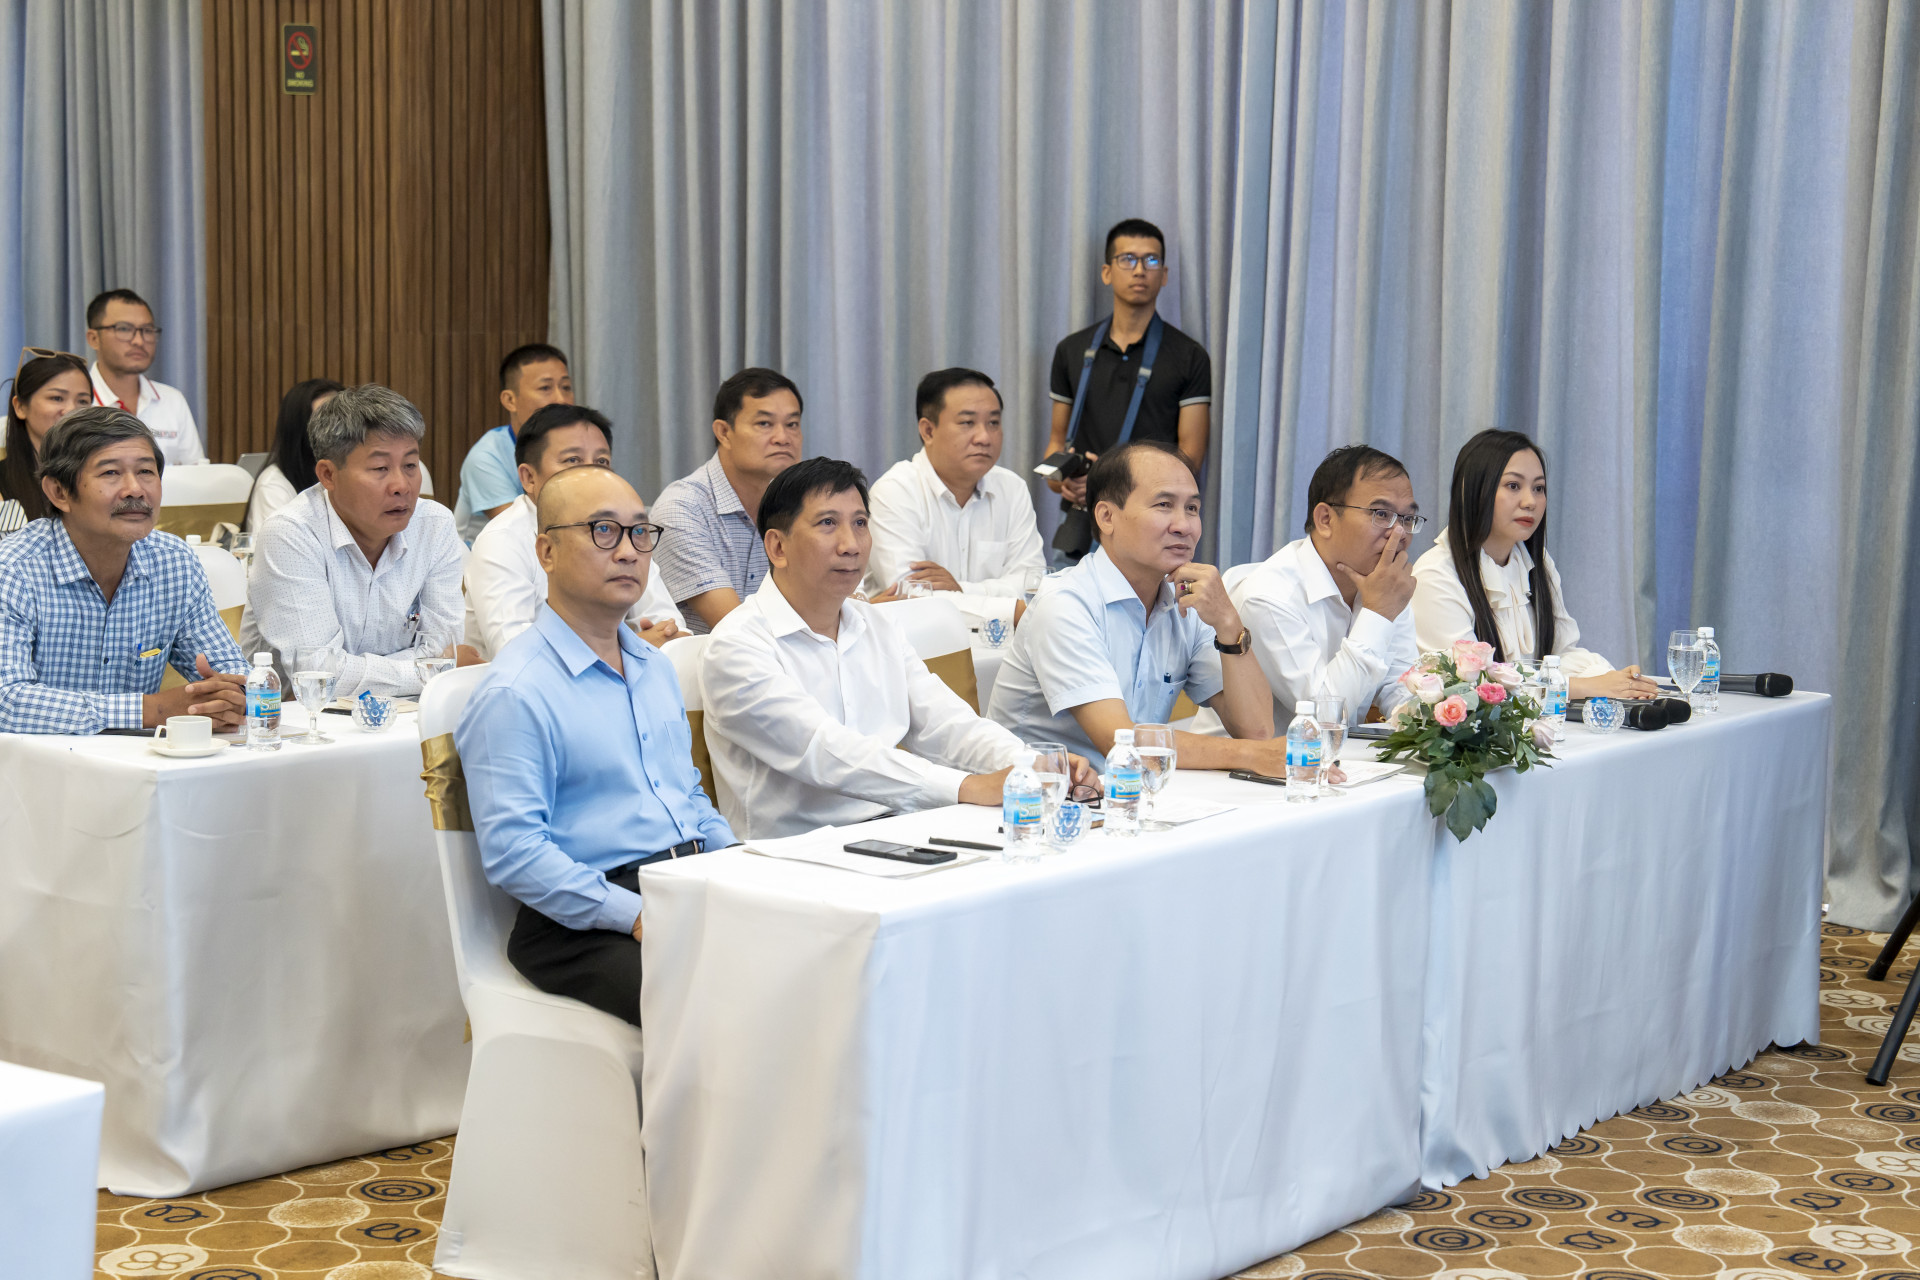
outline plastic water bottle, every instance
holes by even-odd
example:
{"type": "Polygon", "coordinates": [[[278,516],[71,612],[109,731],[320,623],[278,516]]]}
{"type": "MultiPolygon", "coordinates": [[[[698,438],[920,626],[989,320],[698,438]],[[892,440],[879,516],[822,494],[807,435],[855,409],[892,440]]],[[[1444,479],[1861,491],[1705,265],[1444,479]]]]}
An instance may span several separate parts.
{"type": "Polygon", "coordinates": [[[245,688],[246,732],[246,745],[252,749],[272,751],[280,748],[281,683],[273,667],[273,654],[264,650],[253,655],[253,666],[248,675],[245,688]]]}
{"type": "Polygon", "coordinates": [[[1143,791],[1143,762],[1134,746],[1134,730],[1127,729],[1115,731],[1113,749],[1106,755],[1105,793],[1103,829],[1109,837],[1136,837],[1141,829],[1141,806],[1143,791]]]}
{"type": "Polygon", "coordinates": [[[1714,627],[1704,626],[1697,629],[1704,651],[1701,679],[1690,698],[1690,704],[1693,710],[1701,712],[1717,712],[1719,708],[1720,664],[1720,650],[1715,639],[1714,627]]]}
{"type": "Polygon", "coordinates": [[[1543,659],[1538,679],[1542,720],[1548,724],[1557,740],[1564,737],[1568,702],[1568,681],[1561,669],[1559,655],[1548,655],[1543,659]]]}
{"type": "Polygon", "coordinates": [[[1296,703],[1296,715],[1288,726],[1286,736],[1287,775],[1286,798],[1288,802],[1309,802],[1318,798],[1319,784],[1325,756],[1325,734],[1315,717],[1315,702],[1302,700],[1296,703]]]}
{"type": "Polygon", "coordinates": [[[1002,821],[1006,861],[1021,862],[1035,859],[1044,851],[1045,833],[1043,818],[1043,786],[1039,776],[1024,759],[1007,774],[1003,789],[1002,821]]]}

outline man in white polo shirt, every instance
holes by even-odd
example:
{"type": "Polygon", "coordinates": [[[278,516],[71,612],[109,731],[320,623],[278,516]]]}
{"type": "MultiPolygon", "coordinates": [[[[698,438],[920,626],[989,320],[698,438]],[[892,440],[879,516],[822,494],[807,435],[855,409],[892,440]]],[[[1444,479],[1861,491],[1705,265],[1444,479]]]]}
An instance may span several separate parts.
{"type": "MultiPolygon", "coordinates": [[[[465,574],[465,640],[482,660],[491,661],[512,639],[533,624],[548,594],[547,574],[540,566],[535,544],[539,531],[535,505],[546,482],[559,473],[581,465],[611,469],[610,421],[596,410],[571,403],[546,405],[519,426],[515,440],[518,477],[524,492],[490,521],[474,541],[465,574]]],[[[648,573],[643,592],[626,619],[634,630],[657,647],[680,633],[681,617],[656,574],[648,573]]]]}
{"type": "Polygon", "coordinates": [[[201,464],[208,460],[191,411],[181,391],[145,376],[154,361],[161,332],[146,301],[129,289],[114,289],[98,295],[88,304],[86,342],[97,355],[91,373],[96,403],[132,412],[149,428],[168,465],[201,464]]]}
{"type": "Polygon", "coordinates": [[[911,459],[894,464],[871,488],[873,551],[867,578],[868,596],[878,602],[897,598],[902,581],[919,582],[954,595],[954,603],[972,617],[1015,623],[1025,608],[1020,597],[1030,575],[1035,584],[1045,570],[1045,556],[1027,483],[997,462],[1002,450],[1002,399],[988,375],[967,368],[948,368],[923,377],[916,394],[917,428],[924,448],[911,459]]]}

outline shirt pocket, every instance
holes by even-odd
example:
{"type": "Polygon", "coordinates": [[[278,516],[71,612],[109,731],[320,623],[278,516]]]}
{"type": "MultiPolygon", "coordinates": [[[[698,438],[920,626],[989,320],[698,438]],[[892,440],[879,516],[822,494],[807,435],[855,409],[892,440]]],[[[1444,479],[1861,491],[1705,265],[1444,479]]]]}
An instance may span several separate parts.
{"type": "Polygon", "coordinates": [[[966,556],[967,569],[959,577],[976,580],[1004,575],[1006,562],[1014,543],[1009,540],[976,540],[970,542],[966,556]]]}

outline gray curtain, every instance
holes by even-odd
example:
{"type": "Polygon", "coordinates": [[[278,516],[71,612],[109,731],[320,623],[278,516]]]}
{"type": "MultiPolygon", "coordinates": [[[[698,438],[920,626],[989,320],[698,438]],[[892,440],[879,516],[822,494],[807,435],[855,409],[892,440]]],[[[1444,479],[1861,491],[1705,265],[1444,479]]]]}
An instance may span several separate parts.
{"type": "Polygon", "coordinates": [[[199,0],[0,0],[0,360],[12,361],[21,345],[55,346],[84,353],[85,303],[103,289],[128,286],[147,298],[164,330],[152,376],[179,387],[200,419],[205,387],[204,321],[205,307],[201,12],[199,0]]]}
{"type": "Polygon", "coordinates": [[[1920,18],[1911,0],[1737,4],[1730,0],[1319,0],[720,4],[546,0],[556,339],[574,349],[586,393],[623,422],[625,465],[647,491],[705,457],[711,386],[746,361],[784,366],[809,393],[809,451],[841,453],[875,470],[912,448],[910,386],[924,369],[963,361],[992,371],[1008,394],[1008,458],[1027,460],[1045,436],[1047,360],[1057,337],[1097,315],[1098,232],[1136,211],[1167,228],[1174,272],[1163,310],[1213,351],[1216,375],[1213,522],[1222,564],[1259,557],[1296,535],[1311,469],[1332,445],[1367,440],[1407,461],[1424,511],[1443,521],[1453,455],[1470,434],[1493,425],[1533,432],[1550,462],[1552,544],[1587,643],[1616,660],[1663,669],[1666,632],[1689,622],[1717,625],[1728,671],[1782,670],[1837,697],[1831,896],[1834,919],[1885,928],[1914,886],[1920,595],[1914,588],[1916,441],[1920,412],[1920,18]]]}

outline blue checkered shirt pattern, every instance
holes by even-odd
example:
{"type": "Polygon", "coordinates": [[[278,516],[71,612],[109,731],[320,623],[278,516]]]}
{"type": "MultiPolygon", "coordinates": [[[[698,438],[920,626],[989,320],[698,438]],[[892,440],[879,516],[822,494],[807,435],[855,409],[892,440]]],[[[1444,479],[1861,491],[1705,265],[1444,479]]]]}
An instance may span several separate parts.
{"type": "Polygon", "coordinates": [[[142,695],[158,692],[167,663],[196,680],[195,656],[204,652],[215,671],[244,675],[248,666],[214,604],[209,581],[196,553],[177,536],[155,531],[132,545],[122,581],[109,604],[59,519],[40,519],[0,542],[0,731],[54,734],[93,734],[103,729],[142,726],[142,695]]]}
{"type": "Polygon", "coordinates": [[[697,611],[687,608],[685,602],[712,589],[731,588],[743,603],[758,587],[769,571],[763,540],[752,514],[747,512],[715,455],[703,468],[664,487],[651,510],[651,519],[666,529],[653,556],[652,566],[685,616],[686,627],[694,634],[706,634],[710,628],[697,611]]]}

